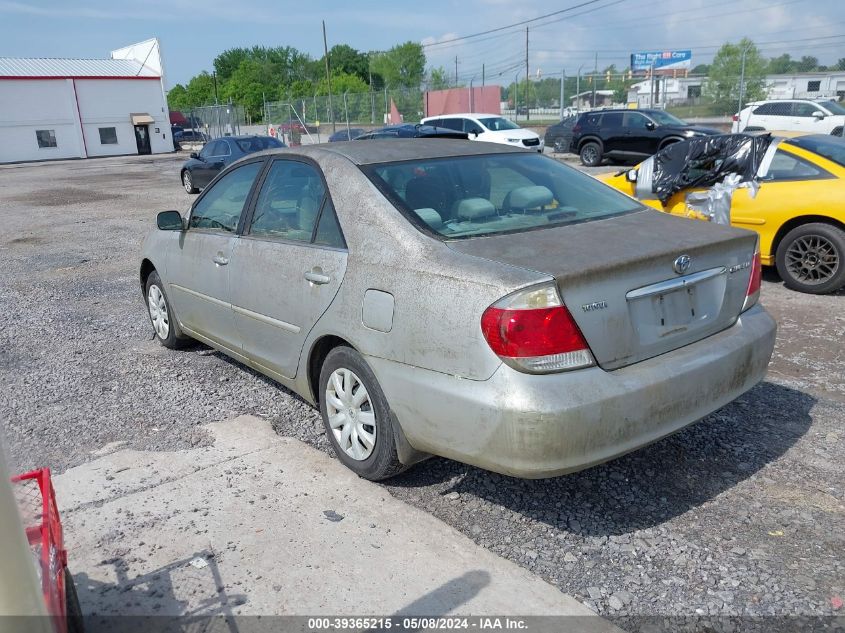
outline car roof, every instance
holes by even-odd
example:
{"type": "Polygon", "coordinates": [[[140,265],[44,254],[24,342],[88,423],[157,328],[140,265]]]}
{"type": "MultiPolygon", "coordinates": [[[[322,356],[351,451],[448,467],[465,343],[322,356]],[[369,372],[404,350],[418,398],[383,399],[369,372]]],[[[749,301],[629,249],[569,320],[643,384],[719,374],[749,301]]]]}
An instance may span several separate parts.
{"type": "Polygon", "coordinates": [[[425,118],[428,119],[435,118],[458,117],[476,118],[487,117],[504,117],[500,114],[486,113],[450,113],[446,114],[435,115],[425,118]]]}
{"type": "Polygon", "coordinates": [[[536,153],[531,150],[497,144],[445,138],[437,139],[415,138],[411,139],[398,139],[387,142],[342,141],[329,144],[306,145],[295,148],[273,149],[250,155],[254,157],[262,154],[283,156],[289,154],[305,156],[317,159],[328,154],[339,155],[358,165],[384,163],[491,154],[524,153],[536,153]]]}

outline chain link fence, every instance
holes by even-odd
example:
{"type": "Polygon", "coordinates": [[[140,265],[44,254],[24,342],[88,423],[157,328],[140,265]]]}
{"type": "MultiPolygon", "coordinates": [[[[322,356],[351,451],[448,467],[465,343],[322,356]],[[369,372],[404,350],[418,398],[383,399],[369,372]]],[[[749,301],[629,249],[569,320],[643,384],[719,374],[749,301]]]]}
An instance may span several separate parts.
{"type": "Polygon", "coordinates": [[[224,136],[231,136],[240,134],[246,120],[244,108],[230,103],[230,104],[213,105],[193,108],[183,114],[187,121],[184,130],[190,130],[192,134],[192,140],[205,141],[224,136]]]}

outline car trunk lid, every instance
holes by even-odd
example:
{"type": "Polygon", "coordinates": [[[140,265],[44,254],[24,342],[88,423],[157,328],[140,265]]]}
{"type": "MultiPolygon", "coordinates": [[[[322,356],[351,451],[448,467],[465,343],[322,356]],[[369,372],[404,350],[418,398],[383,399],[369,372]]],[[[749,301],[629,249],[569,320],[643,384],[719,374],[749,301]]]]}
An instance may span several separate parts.
{"type": "Polygon", "coordinates": [[[752,232],[672,216],[656,211],[641,211],[611,218],[534,231],[448,242],[451,248],[467,254],[534,270],[554,277],[562,297],[589,344],[598,364],[604,369],[611,370],[671,351],[707,337],[732,325],[741,312],[752,267],[756,238],[752,232]]]}

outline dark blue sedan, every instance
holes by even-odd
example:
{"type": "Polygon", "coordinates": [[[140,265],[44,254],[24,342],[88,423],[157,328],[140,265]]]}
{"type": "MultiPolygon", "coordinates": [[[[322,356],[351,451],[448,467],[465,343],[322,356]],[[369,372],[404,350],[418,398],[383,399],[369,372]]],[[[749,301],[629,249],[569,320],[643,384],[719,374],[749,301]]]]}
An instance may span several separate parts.
{"type": "Polygon", "coordinates": [[[230,164],[249,154],[263,150],[286,147],[283,143],[271,136],[233,136],[218,138],[207,143],[199,153],[191,153],[189,160],[185,162],[181,170],[181,179],[183,186],[187,192],[193,194],[208,185],[220,171],[230,164]]]}
{"type": "Polygon", "coordinates": [[[460,132],[446,128],[427,125],[407,123],[387,126],[359,136],[355,140],[387,139],[408,138],[438,138],[467,139],[469,135],[465,132],[460,132]]]}
{"type": "Polygon", "coordinates": [[[334,142],[352,140],[363,134],[365,134],[366,130],[359,128],[352,128],[348,129],[344,128],[337,131],[330,135],[328,139],[329,142],[334,142]]]}

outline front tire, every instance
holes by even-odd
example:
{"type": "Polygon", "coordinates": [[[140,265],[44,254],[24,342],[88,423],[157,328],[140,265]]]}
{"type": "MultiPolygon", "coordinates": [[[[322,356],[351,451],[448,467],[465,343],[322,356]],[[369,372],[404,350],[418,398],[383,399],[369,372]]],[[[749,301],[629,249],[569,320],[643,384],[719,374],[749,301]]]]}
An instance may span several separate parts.
{"type": "Polygon", "coordinates": [[[185,169],[182,173],[182,183],[185,190],[188,194],[196,194],[199,190],[193,185],[192,176],[189,170],[185,169]]]}
{"type": "Polygon", "coordinates": [[[833,225],[822,223],[809,223],[794,228],[780,241],[776,253],[776,266],[779,274],[787,287],[802,292],[814,294],[824,294],[833,292],[845,286],[845,231],[833,225]]]}
{"type": "Polygon", "coordinates": [[[594,167],[599,166],[602,160],[602,154],[601,147],[596,142],[587,142],[581,148],[579,154],[582,164],[589,167],[594,167]]]}
{"type": "Polygon", "coordinates": [[[171,305],[164,290],[164,286],[157,272],[153,270],[147,278],[146,287],[146,296],[148,313],[157,340],[165,347],[172,349],[178,349],[184,346],[189,340],[181,331],[171,305]]]}
{"type": "Polygon", "coordinates": [[[361,356],[353,349],[341,346],[334,348],[327,356],[320,371],[319,386],[320,408],[327,436],[338,458],[344,465],[361,477],[373,481],[381,480],[394,476],[406,468],[398,459],[390,410],[385,397],[372,371],[361,356]]]}

